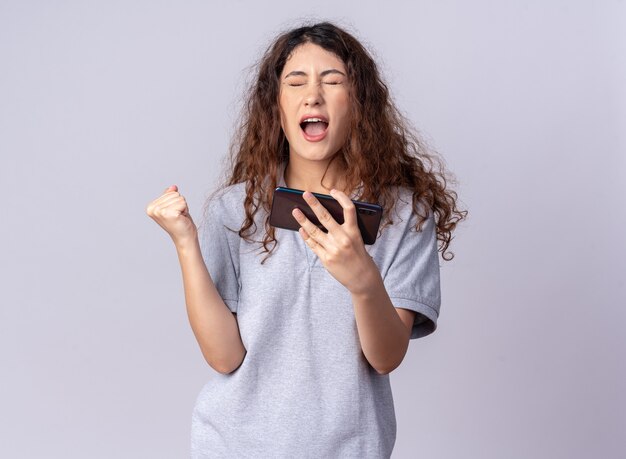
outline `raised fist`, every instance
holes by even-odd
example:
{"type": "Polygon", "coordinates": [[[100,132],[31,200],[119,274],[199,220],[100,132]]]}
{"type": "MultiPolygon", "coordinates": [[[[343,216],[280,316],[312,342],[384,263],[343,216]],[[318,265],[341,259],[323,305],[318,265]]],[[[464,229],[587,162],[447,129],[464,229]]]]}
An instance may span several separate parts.
{"type": "Polygon", "coordinates": [[[175,243],[182,242],[191,238],[197,237],[197,228],[191,217],[185,198],[179,193],[177,185],[172,185],[165,189],[162,195],[147,205],[146,210],[147,214],[161,226],[171,237],[175,243]]]}

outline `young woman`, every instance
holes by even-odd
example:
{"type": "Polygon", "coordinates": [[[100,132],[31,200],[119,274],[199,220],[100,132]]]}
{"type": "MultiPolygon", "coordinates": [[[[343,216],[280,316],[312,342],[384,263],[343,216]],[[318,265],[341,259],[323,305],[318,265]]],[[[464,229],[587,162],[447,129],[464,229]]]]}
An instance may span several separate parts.
{"type": "Polygon", "coordinates": [[[440,305],[438,249],[444,259],[452,258],[447,250],[454,228],[466,213],[457,209],[456,194],[446,187],[445,173],[436,158],[425,151],[395,107],[371,57],[354,37],[329,22],[294,29],[278,37],[261,59],[255,84],[250,90],[239,133],[235,139],[228,183],[209,199],[199,231],[192,220],[185,199],[173,185],[147,207],[147,213],[172,236],[182,269],[188,319],[207,363],[218,372],[201,390],[192,417],[192,457],[390,457],[395,441],[396,421],[388,374],[402,362],[410,340],[434,332],[440,305]],[[305,190],[305,200],[327,231],[322,231],[295,208],[292,216],[300,225],[299,232],[273,228],[268,224],[273,191],[278,185],[305,190]],[[380,203],[384,210],[383,225],[373,246],[363,244],[352,199],[380,203]],[[310,192],[329,194],[343,207],[344,223],[337,223],[310,192]]]}

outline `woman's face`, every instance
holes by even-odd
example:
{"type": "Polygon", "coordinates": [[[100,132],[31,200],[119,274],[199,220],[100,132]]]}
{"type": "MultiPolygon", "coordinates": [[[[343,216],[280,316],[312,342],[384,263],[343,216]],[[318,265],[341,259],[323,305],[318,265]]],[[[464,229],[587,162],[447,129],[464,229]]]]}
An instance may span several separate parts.
{"type": "Polygon", "coordinates": [[[313,43],[306,43],[295,48],[284,67],[280,79],[279,105],[281,118],[281,126],[290,146],[290,156],[297,155],[305,160],[321,161],[330,159],[346,142],[350,125],[350,110],[349,85],[346,68],[342,60],[334,54],[313,43]]]}

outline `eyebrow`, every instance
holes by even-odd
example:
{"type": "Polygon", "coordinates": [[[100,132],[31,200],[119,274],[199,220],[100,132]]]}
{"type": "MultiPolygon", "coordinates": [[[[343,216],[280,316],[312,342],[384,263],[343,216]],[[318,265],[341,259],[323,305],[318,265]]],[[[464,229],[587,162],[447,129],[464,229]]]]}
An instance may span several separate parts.
{"type": "MultiPolygon", "coordinates": [[[[320,76],[323,77],[330,74],[338,74],[343,76],[347,76],[344,73],[339,70],[332,68],[334,69],[329,69],[324,71],[320,73],[320,76]]],[[[286,79],[289,77],[296,76],[307,76],[306,72],[302,71],[297,71],[297,70],[289,73],[283,78],[286,79]]]]}

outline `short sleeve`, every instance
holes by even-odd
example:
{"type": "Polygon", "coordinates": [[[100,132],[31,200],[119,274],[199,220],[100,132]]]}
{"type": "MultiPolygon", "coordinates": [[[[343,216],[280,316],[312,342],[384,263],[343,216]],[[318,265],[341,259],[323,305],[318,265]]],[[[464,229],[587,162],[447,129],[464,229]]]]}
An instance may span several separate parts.
{"type": "Polygon", "coordinates": [[[232,312],[236,313],[239,296],[239,261],[238,242],[239,236],[236,229],[228,227],[224,222],[224,218],[228,211],[220,199],[213,198],[208,204],[199,233],[203,258],[211,277],[218,291],[224,302],[232,312]]]}
{"type": "Polygon", "coordinates": [[[417,222],[414,212],[408,220],[401,223],[402,233],[393,257],[384,276],[384,285],[393,304],[396,308],[403,308],[417,312],[411,335],[411,339],[419,338],[431,334],[436,328],[441,300],[439,263],[434,215],[431,211],[420,231],[414,230],[417,222]]]}

